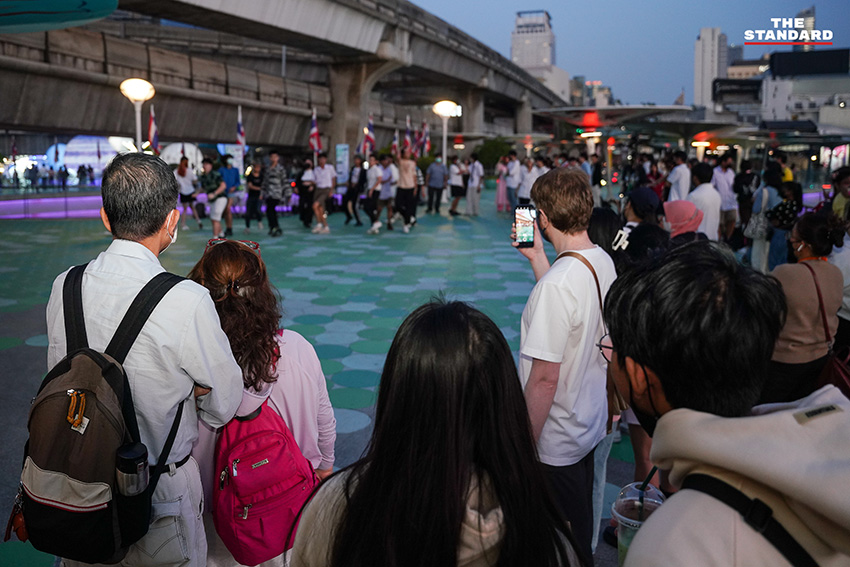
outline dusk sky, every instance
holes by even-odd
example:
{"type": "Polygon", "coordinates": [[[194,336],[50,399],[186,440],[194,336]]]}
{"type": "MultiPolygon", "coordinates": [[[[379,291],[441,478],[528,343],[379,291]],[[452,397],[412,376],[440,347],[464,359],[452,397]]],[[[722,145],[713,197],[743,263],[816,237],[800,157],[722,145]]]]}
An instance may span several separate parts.
{"type": "MultiPolygon", "coordinates": [[[[419,0],[414,2],[508,57],[516,11],[543,9],[550,13],[556,40],[556,64],[572,76],[583,75],[589,80],[598,80],[611,87],[615,97],[630,105],[645,102],[671,105],[684,87],[686,104],[693,101],[694,43],[701,27],[720,27],[727,36],[729,44],[743,44],[745,29],[772,29],[770,18],[783,17],[792,18],[800,11],[813,5],[811,0],[717,0],[707,3],[699,3],[692,0],[602,0],[598,1],[508,0],[419,0]]],[[[816,29],[834,31],[833,46],[815,49],[850,48],[850,3],[846,0],[816,1],[816,29]]],[[[765,51],[790,50],[791,46],[745,46],[744,56],[748,59],[760,57],[765,51]]]]}

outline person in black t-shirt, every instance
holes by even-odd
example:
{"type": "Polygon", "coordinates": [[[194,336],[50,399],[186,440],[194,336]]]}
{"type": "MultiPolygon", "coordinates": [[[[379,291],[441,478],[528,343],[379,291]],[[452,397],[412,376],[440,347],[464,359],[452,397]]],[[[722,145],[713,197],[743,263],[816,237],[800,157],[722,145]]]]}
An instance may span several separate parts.
{"type": "Polygon", "coordinates": [[[258,228],[261,232],[263,230],[261,208],[261,197],[264,174],[261,161],[254,161],[252,165],[251,172],[246,179],[246,185],[248,189],[245,218],[246,227],[245,231],[247,234],[250,230],[250,223],[252,219],[256,219],[258,228]]]}

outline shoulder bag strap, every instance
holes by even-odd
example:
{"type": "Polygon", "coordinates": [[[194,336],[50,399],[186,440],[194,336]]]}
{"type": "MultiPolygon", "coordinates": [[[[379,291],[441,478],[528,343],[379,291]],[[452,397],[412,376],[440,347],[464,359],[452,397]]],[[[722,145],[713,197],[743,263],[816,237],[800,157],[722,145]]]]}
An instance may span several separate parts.
{"type": "Polygon", "coordinates": [[[63,287],[63,306],[66,340],[66,353],[70,353],[88,346],[87,336],[84,319],[82,299],[82,277],[88,264],[73,267],[66,276],[63,287]]]}
{"type": "Polygon", "coordinates": [[[812,557],[773,516],[773,511],[769,506],[759,499],[752,499],[727,483],[711,476],[702,474],[693,474],[686,477],[681,488],[695,490],[711,496],[738,512],[751,527],[761,534],[795,567],[818,567],[817,563],[812,557]]]}
{"type": "Polygon", "coordinates": [[[831,341],[826,314],[821,291],[817,277],[813,268],[805,262],[800,262],[800,264],[806,267],[810,272],[813,278],[818,297],[819,305],[819,310],[822,320],[822,322],[827,343],[831,341]]]}
{"type": "Polygon", "coordinates": [[[567,256],[575,258],[584,264],[590,271],[593,276],[596,286],[600,309],[601,312],[603,309],[603,301],[601,291],[601,287],[595,270],[592,265],[583,255],[570,251],[566,251],[558,255],[555,260],[556,261],[562,257],[567,256]]]}

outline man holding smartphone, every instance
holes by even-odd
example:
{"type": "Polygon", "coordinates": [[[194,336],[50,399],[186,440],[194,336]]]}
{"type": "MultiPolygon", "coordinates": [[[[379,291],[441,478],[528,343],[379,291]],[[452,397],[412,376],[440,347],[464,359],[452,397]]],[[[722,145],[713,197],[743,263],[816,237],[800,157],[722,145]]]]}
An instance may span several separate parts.
{"type": "Polygon", "coordinates": [[[603,298],[616,276],[614,265],[607,253],[590,241],[587,231],[593,206],[593,199],[587,175],[578,168],[557,168],[537,178],[530,194],[538,208],[533,245],[527,248],[518,242],[512,243],[529,260],[537,282],[522,313],[519,373],[541,462],[562,514],[570,522],[581,553],[588,564],[592,564],[591,543],[594,527],[592,517],[593,455],[596,445],[605,437],[607,416],[606,363],[595,346],[605,333],[599,296],[603,298]],[[551,267],[539,235],[550,242],[559,255],[551,267]]]}

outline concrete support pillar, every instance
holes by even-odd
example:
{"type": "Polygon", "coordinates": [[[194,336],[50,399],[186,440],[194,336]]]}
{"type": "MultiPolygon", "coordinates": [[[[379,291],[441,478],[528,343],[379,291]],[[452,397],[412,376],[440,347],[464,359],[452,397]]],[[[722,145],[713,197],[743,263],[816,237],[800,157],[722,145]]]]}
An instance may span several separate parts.
{"type": "Polygon", "coordinates": [[[462,99],[460,103],[462,107],[462,130],[466,133],[484,133],[484,100],[483,95],[480,91],[474,90],[469,90],[462,95],[462,99]]]}
{"type": "Polygon", "coordinates": [[[518,104],[515,110],[515,132],[518,134],[528,134],[532,132],[532,109],[527,92],[522,97],[520,104],[518,104]]]}
{"type": "Polygon", "coordinates": [[[401,65],[395,62],[379,61],[381,62],[337,64],[330,65],[331,112],[332,116],[328,128],[330,139],[329,155],[333,153],[333,149],[336,144],[345,143],[349,144],[352,156],[355,152],[355,147],[362,136],[362,130],[368,119],[368,96],[379,79],[401,65]]]}

